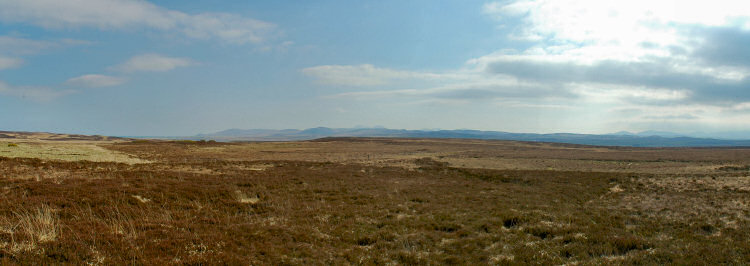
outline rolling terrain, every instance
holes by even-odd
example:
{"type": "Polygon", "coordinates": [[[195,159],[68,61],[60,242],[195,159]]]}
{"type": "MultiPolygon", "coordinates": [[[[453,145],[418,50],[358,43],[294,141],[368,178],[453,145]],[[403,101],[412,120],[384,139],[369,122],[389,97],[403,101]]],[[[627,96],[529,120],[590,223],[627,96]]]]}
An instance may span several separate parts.
{"type": "Polygon", "coordinates": [[[328,138],[306,141],[225,143],[208,141],[131,140],[106,138],[55,140],[64,136],[52,134],[0,139],[0,260],[4,263],[41,264],[215,264],[597,264],[743,264],[750,260],[750,148],[646,148],[466,139],[328,138]]]}

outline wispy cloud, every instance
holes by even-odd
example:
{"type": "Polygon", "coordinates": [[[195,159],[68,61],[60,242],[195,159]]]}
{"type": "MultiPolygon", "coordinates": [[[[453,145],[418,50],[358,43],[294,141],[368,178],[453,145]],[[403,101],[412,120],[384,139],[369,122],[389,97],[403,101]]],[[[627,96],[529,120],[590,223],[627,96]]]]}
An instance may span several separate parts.
{"type": "Polygon", "coordinates": [[[66,80],[66,84],[74,86],[77,86],[89,88],[110,87],[120,85],[126,82],[125,78],[104,75],[96,74],[88,74],[66,80]]]}
{"type": "Polygon", "coordinates": [[[190,15],[180,16],[181,31],[188,36],[193,38],[206,39],[217,38],[232,43],[240,44],[249,43],[261,43],[277,33],[277,26],[271,23],[231,14],[221,13],[204,13],[191,16],[190,15]]]}
{"type": "Polygon", "coordinates": [[[18,37],[10,36],[0,36],[0,51],[6,54],[12,54],[23,55],[39,53],[41,51],[69,46],[91,44],[87,41],[70,39],[48,40],[37,40],[18,37]]]}
{"type": "Polygon", "coordinates": [[[0,81],[0,94],[10,96],[16,97],[24,99],[29,99],[34,101],[43,102],[50,101],[57,98],[78,92],[74,90],[56,90],[51,88],[45,87],[23,86],[12,86],[4,82],[0,81]]]}
{"type": "Polygon", "coordinates": [[[330,95],[325,98],[347,98],[367,100],[379,98],[394,98],[411,99],[417,102],[427,99],[431,101],[440,100],[440,101],[455,100],[463,103],[504,99],[571,99],[579,97],[572,90],[553,88],[532,82],[520,81],[512,77],[479,75],[482,73],[471,74],[462,72],[444,75],[462,78],[442,79],[435,87],[428,83],[416,84],[417,88],[399,89],[392,89],[403,87],[403,83],[380,87],[375,90],[356,90],[330,95]]]}
{"type": "Polygon", "coordinates": [[[0,81],[0,95],[9,96],[39,102],[49,102],[64,96],[81,92],[80,90],[74,89],[62,89],[66,87],[73,86],[84,88],[93,88],[117,86],[122,84],[127,80],[124,78],[95,74],[90,74],[69,79],[58,88],[53,88],[45,86],[16,86],[0,81]]]}
{"type": "Polygon", "coordinates": [[[467,77],[461,73],[437,73],[421,72],[398,70],[376,67],[370,64],[363,64],[361,65],[323,65],[302,69],[303,74],[316,78],[319,82],[327,84],[351,86],[371,86],[388,84],[394,81],[400,81],[417,79],[422,80],[437,80],[462,79],[467,77]]]}
{"type": "Polygon", "coordinates": [[[51,42],[34,40],[22,38],[7,36],[0,36],[0,49],[6,53],[25,54],[35,53],[39,51],[53,47],[55,44],[51,42]]]}
{"type": "Polygon", "coordinates": [[[679,115],[650,115],[641,117],[644,119],[651,120],[694,120],[700,118],[696,116],[691,114],[681,114],[679,115]]]}
{"type": "MultiPolygon", "coordinates": [[[[111,70],[119,71],[127,73],[138,72],[162,72],[172,70],[176,68],[195,65],[198,64],[189,58],[170,57],[157,54],[143,54],[131,58],[122,64],[110,67],[111,70]]],[[[44,86],[12,86],[4,82],[0,81],[0,94],[10,96],[28,99],[41,102],[50,101],[66,95],[80,92],[79,90],[69,89],[56,89],[44,86]]],[[[124,84],[128,79],[124,77],[120,77],[98,74],[88,74],[69,79],[59,86],[62,88],[71,87],[76,87],[76,89],[110,87],[124,84]]],[[[0,69],[14,67],[22,63],[21,59],[16,59],[0,57],[0,69]]]]}
{"type": "Polygon", "coordinates": [[[0,56],[0,70],[12,68],[20,66],[23,62],[23,60],[15,58],[11,58],[5,57],[0,56]]]}
{"type": "Polygon", "coordinates": [[[111,67],[112,70],[127,72],[160,72],[169,71],[181,67],[186,67],[198,64],[189,58],[170,57],[157,54],[144,54],[133,57],[127,61],[119,65],[111,67]]]}
{"type": "Polygon", "coordinates": [[[26,0],[22,1],[8,0],[0,0],[0,21],[28,23],[48,28],[67,28],[90,27],[106,30],[119,29],[148,29],[152,30],[178,32],[188,37],[202,39],[216,39],[231,43],[243,44],[248,43],[261,43],[278,34],[278,28],[275,24],[234,14],[222,13],[210,13],[188,14],[180,11],[164,8],[143,0],[82,0],[70,1],[48,0],[26,0]]]}
{"type": "Polygon", "coordinates": [[[369,64],[361,65],[323,65],[302,69],[302,73],[306,75],[317,79],[319,82],[327,84],[351,86],[369,86],[385,84],[394,79],[401,79],[413,75],[414,72],[398,71],[389,69],[379,68],[369,64]]]}

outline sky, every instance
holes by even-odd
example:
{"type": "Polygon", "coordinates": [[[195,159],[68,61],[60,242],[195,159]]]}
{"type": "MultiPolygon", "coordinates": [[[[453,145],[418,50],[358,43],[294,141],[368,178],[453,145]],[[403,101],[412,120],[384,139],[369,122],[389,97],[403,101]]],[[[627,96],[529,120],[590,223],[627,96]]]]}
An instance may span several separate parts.
{"type": "Polygon", "coordinates": [[[669,1],[547,0],[479,1],[467,0],[295,1],[69,0],[0,0],[0,130],[57,132],[122,136],[184,136],[236,128],[284,129],[289,128],[379,126],[401,129],[469,129],[540,133],[565,132],[602,134],[623,131],[721,132],[750,131],[750,1],[669,1]]]}

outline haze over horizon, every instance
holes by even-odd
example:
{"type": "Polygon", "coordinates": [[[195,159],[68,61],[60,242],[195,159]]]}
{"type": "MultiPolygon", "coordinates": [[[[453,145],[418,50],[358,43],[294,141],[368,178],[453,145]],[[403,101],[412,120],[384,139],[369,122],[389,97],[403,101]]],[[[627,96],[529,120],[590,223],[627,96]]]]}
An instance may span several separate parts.
{"type": "Polygon", "coordinates": [[[234,128],[301,129],[318,127],[349,128],[359,125],[377,125],[394,129],[420,129],[431,128],[540,133],[564,132],[602,134],[619,132],[666,131],[681,133],[747,132],[750,139],[750,41],[750,3],[743,1],[570,1],[566,0],[468,1],[302,1],[293,3],[270,1],[85,0],[0,0],[0,130],[57,132],[125,136],[186,136],[234,128]]]}

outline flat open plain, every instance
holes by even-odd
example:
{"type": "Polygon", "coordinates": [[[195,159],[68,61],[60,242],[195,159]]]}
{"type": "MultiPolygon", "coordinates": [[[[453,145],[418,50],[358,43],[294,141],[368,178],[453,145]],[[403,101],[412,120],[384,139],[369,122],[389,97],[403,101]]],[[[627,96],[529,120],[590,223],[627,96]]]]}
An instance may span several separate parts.
{"type": "Polygon", "coordinates": [[[3,263],[142,264],[450,264],[596,264],[671,263],[682,264],[747,263],[750,258],[750,148],[646,148],[604,147],[526,142],[431,139],[395,139],[339,138],[300,142],[223,143],[184,141],[155,141],[46,134],[5,134],[0,139],[0,259],[3,263]]]}

